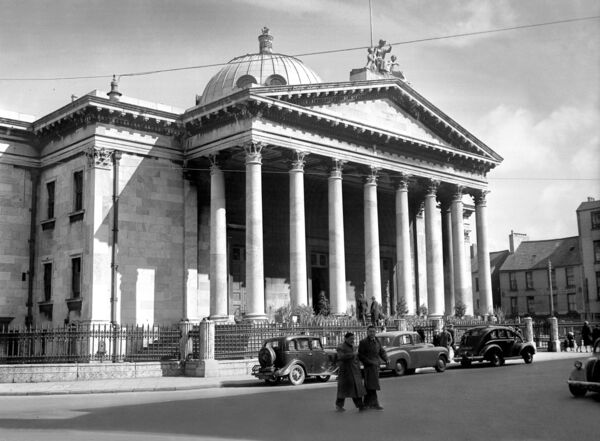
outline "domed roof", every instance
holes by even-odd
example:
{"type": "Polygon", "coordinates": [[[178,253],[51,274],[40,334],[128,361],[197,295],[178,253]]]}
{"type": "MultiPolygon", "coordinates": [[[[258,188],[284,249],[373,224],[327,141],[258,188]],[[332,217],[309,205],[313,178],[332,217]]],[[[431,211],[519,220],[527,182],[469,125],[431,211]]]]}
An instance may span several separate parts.
{"type": "Polygon", "coordinates": [[[233,59],[209,80],[197,104],[203,105],[215,101],[230,94],[253,85],[264,86],[311,84],[323,82],[316,73],[296,58],[281,54],[272,54],[272,43],[273,37],[269,33],[269,28],[263,28],[262,33],[259,37],[259,53],[240,56],[233,59]]]}

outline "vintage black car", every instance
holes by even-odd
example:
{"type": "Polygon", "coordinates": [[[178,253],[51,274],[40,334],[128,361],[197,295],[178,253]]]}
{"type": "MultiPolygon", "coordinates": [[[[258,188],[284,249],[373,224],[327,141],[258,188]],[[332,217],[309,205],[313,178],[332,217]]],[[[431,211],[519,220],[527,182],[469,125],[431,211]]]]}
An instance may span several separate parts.
{"type": "Polygon", "coordinates": [[[277,384],[283,379],[288,379],[292,385],[301,385],[307,377],[315,377],[319,381],[325,382],[329,380],[330,376],[336,373],[337,369],[335,362],[335,350],[324,350],[321,340],[318,336],[300,335],[293,335],[267,339],[264,343],[258,354],[259,365],[255,365],[252,370],[252,375],[270,384],[277,384]]]}
{"type": "Polygon", "coordinates": [[[503,365],[506,359],[522,358],[526,364],[532,363],[536,348],[533,343],[524,341],[521,335],[511,327],[505,326],[479,326],[467,330],[463,335],[460,341],[460,345],[456,351],[454,360],[461,363],[462,367],[467,367],[474,361],[482,362],[487,360],[493,366],[499,366],[503,365]]]}
{"type": "Polygon", "coordinates": [[[600,392],[600,337],[594,343],[592,355],[584,361],[576,360],[574,368],[569,377],[568,384],[569,389],[573,396],[578,397],[584,397],[588,391],[595,392],[600,392]]]}

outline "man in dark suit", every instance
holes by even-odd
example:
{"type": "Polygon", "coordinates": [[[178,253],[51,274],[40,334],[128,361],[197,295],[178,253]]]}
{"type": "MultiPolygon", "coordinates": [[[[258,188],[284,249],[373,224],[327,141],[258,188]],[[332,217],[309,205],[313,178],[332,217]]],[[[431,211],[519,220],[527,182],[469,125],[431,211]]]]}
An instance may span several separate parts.
{"type": "Polygon", "coordinates": [[[378,403],[377,390],[380,390],[379,377],[379,368],[382,361],[387,362],[388,360],[386,353],[376,336],[376,327],[372,325],[367,328],[367,337],[360,341],[358,349],[358,356],[363,365],[364,383],[366,391],[366,395],[364,399],[364,407],[377,410],[383,410],[383,407],[378,403]]]}

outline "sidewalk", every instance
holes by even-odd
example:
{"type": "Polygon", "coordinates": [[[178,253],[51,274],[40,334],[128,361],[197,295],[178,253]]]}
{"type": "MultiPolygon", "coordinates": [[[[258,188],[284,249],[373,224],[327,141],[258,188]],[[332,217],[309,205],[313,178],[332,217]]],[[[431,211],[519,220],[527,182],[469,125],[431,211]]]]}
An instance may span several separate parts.
{"type": "MultiPolygon", "coordinates": [[[[56,395],[137,392],[168,391],[179,391],[212,388],[241,386],[251,384],[255,384],[259,381],[251,375],[243,375],[232,377],[203,378],[199,377],[160,377],[125,379],[111,379],[59,382],[23,383],[0,383],[0,396],[56,395]]],[[[534,357],[534,363],[563,359],[583,359],[588,357],[591,353],[569,352],[538,352],[534,357]]],[[[458,366],[456,362],[449,366],[458,366]]]]}

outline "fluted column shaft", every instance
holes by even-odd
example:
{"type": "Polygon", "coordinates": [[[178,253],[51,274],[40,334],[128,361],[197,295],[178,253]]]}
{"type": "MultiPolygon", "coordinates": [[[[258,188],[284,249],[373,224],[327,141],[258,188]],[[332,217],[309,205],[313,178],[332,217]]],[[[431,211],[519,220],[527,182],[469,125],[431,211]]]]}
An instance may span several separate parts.
{"type": "Polygon", "coordinates": [[[329,207],[328,211],[329,219],[329,258],[330,290],[330,309],[333,314],[342,314],[346,313],[346,288],[345,259],[344,232],[343,206],[341,161],[336,161],[328,179],[328,195],[329,207]]]}
{"type": "Polygon", "coordinates": [[[468,292],[468,282],[467,277],[471,277],[467,272],[465,250],[463,208],[462,198],[463,194],[463,189],[459,186],[453,196],[451,207],[452,235],[452,250],[454,274],[454,292],[456,302],[462,302],[467,308],[464,314],[473,315],[471,293],[468,292]]]}
{"type": "Polygon", "coordinates": [[[444,295],[443,260],[441,218],[440,212],[437,206],[436,196],[438,184],[436,181],[432,181],[427,190],[424,203],[425,209],[425,221],[427,273],[428,307],[429,316],[439,316],[443,315],[444,303],[444,295]]]}
{"type": "Polygon", "coordinates": [[[305,222],[304,181],[304,153],[298,153],[290,171],[290,284],[290,297],[291,305],[295,306],[303,304],[308,305],[307,286],[306,245],[305,222]]]}
{"type": "Polygon", "coordinates": [[[262,189],[262,157],[261,152],[263,146],[259,143],[250,143],[245,146],[246,150],[246,273],[247,307],[246,317],[251,320],[265,318],[264,279],[264,265],[263,256],[264,252],[263,241],[262,189]]]}
{"type": "Polygon", "coordinates": [[[227,257],[226,212],[226,206],[224,176],[222,171],[214,161],[211,167],[210,208],[210,266],[209,270],[210,286],[210,316],[212,320],[222,320],[227,318],[228,310],[227,257]]]}
{"type": "Polygon", "coordinates": [[[479,280],[480,304],[480,312],[483,314],[493,314],[493,300],[489,250],[487,234],[488,234],[487,215],[486,192],[482,192],[475,197],[476,224],[477,244],[478,276],[479,280]]]}
{"type": "Polygon", "coordinates": [[[367,177],[367,181],[364,185],[364,213],[365,245],[365,275],[367,296],[370,297],[374,296],[379,303],[382,304],[381,283],[380,255],[379,238],[377,196],[377,178],[375,173],[367,177]]]}

